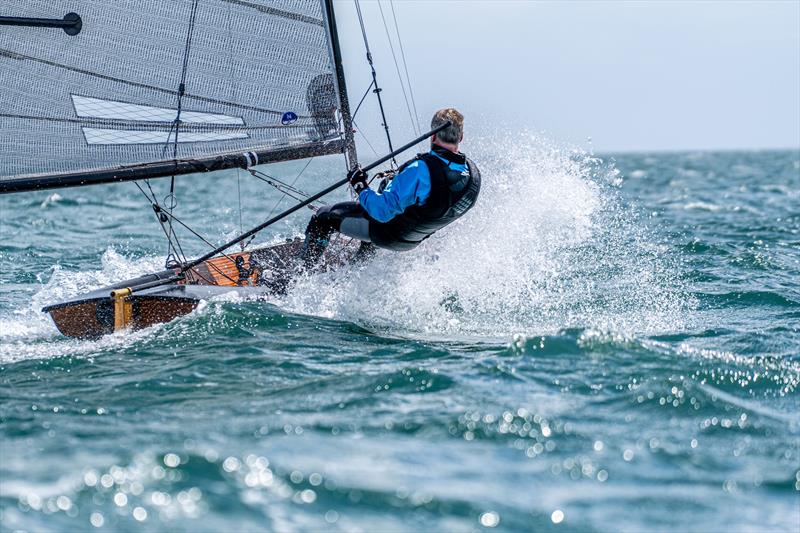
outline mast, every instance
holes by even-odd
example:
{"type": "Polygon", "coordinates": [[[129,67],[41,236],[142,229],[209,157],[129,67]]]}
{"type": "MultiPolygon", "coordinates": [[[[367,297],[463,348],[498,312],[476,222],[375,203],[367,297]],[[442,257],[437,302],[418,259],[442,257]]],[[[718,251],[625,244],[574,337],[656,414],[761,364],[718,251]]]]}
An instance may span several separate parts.
{"type": "Polygon", "coordinates": [[[358,163],[352,122],[346,86],[345,74],[344,73],[333,4],[333,0],[325,0],[325,9],[329,32],[331,37],[331,43],[335,69],[336,73],[336,81],[340,98],[340,110],[343,124],[345,140],[345,147],[348,171],[357,166],[358,163]]]}

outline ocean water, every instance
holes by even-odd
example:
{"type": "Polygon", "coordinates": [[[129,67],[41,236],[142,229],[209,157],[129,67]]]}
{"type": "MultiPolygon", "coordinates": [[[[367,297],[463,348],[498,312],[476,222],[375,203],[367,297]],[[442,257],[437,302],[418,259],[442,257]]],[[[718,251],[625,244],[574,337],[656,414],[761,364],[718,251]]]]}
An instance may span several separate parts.
{"type": "MultiPolygon", "coordinates": [[[[166,245],[151,211],[133,183],[0,196],[0,530],[5,531],[634,531],[799,531],[800,525],[800,151],[591,155],[528,134],[466,146],[483,170],[484,187],[479,204],[469,215],[408,254],[381,253],[371,264],[301,280],[284,299],[252,300],[243,292],[208,302],[186,317],[139,332],[85,341],[62,338],[40,307],[75,294],[162,267],[166,245]]],[[[244,172],[179,177],[177,214],[215,243],[266,219],[280,197],[244,172]]],[[[310,192],[340,176],[340,157],[314,160],[296,183],[310,192]]],[[[300,233],[310,211],[304,211],[259,235],[255,243],[275,242],[300,233]]],[[[305,164],[274,165],[268,171],[291,182],[305,164]]],[[[182,240],[188,256],[204,253],[206,245],[187,237],[182,240]]],[[[161,197],[169,183],[152,182],[161,197]]]]}

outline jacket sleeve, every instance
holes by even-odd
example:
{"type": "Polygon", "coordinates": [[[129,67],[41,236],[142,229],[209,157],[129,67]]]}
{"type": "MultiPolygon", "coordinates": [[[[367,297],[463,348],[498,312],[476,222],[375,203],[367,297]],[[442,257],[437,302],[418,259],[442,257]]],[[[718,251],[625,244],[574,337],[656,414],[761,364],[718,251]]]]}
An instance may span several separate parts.
{"type": "Polygon", "coordinates": [[[368,188],[362,191],[359,196],[359,201],[371,218],[381,222],[387,222],[412,205],[423,205],[430,195],[431,187],[430,174],[426,164],[422,161],[416,160],[407,166],[403,171],[396,175],[389,185],[384,189],[383,193],[379,194],[368,188]]]}

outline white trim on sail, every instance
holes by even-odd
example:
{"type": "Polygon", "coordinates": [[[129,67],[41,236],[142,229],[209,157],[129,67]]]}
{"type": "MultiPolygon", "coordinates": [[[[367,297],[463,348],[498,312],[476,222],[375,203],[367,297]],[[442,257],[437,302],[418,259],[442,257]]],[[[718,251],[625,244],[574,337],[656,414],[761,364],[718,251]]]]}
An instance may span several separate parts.
{"type": "MultiPolygon", "coordinates": [[[[77,95],[71,95],[77,116],[84,118],[111,119],[150,122],[169,122],[174,121],[177,115],[177,109],[137,104],[77,95]]],[[[244,120],[240,117],[221,114],[181,110],[180,119],[182,123],[215,124],[226,125],[245,125],[244,120]]]]}
{"type": "MultiPolygon", "coordinates": [[[[128,129],[124,130],[82,127],[87,143],[91,145],[119,145],[142,144],[162,144],[175,142],[175,132],[128,129]]],[[[178,137],[178,143],[221,141],[249,138],[248,134],[244,132],[191,132],[181,131],[178,137]]]]}

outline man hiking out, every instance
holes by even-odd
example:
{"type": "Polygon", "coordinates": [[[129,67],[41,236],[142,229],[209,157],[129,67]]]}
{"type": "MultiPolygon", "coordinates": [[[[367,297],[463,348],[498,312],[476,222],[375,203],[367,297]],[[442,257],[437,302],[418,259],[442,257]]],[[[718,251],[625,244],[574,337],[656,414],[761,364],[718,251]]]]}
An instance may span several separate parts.
{"type": "Polygon", "coordinates": [[[332,234],[336,231],[363,242],[360,252],[376,247],[397,251],[410,250],[437,231],[464,215],[476,202],[480,189],[480,174],[476,165],[457,149],[463,138],[463,116],[451,107],[435,112],[430,128],[436,128],[450,121],[451,125],[437,133],[432,139],[430,152],[422,154],[400,166],[395,176],[377,192],[368,187],[366,173],[359,168],[349,171],[350,185],[358,195],[358,202],[344,202],[322,207],[312,216],[305,233],[305,242],[300,254],[301,263],[307,271],[312,269],[322,255],[332,234]]]}

